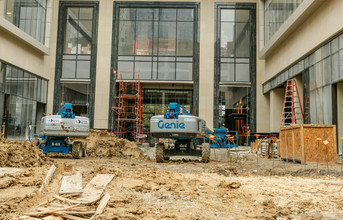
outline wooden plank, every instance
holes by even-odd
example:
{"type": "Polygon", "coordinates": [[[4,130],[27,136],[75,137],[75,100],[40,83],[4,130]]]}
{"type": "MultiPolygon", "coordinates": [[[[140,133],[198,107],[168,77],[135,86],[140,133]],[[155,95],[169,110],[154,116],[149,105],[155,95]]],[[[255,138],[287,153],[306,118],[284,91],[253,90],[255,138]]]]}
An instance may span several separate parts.
{"type": "Polygon", "coordinates": [[[58,215],[66,219],[75,220],[85,220],[89,218],[83,218],[71,215],[70,215],[63,213],[57,212],[53,214],[58,215]]]}
{"type": "Polygon", "coordinates": [[[110,195],[106,193],[102,198],[96,210],[94,215],[91,218],[91,220],[95,219],[96,216],[102,214],[104,210],[107,205],[108,202],[110,198],[110,195]]]}
{"type": "Polygon", "coordinates": [[[53,164],[47,174],[46,178],[44,180],[39,190],[41,192],[43,192],[45,186],[48,185],[51,180],[54,173],[56,169],[56,166],[54,165],[53,164]]]}
{"type": "Polygon", "coordinates": [[[82,187],[82,176],[81,172],[78,172],[74,175],[68,176],[64,176],[62,180],[62,182],[59,193],[61,194],[74,193],[81,193],[83,192],[82,187]]]}
{"type": "Polygon", "coordinates": [[[63,220],[63,218],[59,216],[55,216],[51,215],[50,216],[44,217],[43,220],[63,220]]]}
{"type": "Polygon", "coordinates": [[[28,216],[21,216],[20,215],[19,220],[40,220],[40,218],[36,218],[28,216]]]}
{"type": "Polygon", "coordinates": [[[61,196],[55,195],[54,198],[58,199],[58,200],[74,204],[81,204],[86,205],[91,204],[96,202],[101,198],[96,198],[93,200],[83,201],[72,199],[65,198],[61,196]]]}
{"type": "Polygon", "coordinates": [[[98,207],[97,208],[95,214],[98,215],[96,214],[101,214],[104,210],[107,205],[108,202],[110,198],[110,195],[106,193],[101,200],[98,207]]]}
{"type": "Polygon", "coordinates": [[[80,206],[82,204],[78,204],[76,205],[70,206],[66,208],[51,210],[46,211],[42,212],[38,212],[28,213],[25,215],[30,216],[39,216],[43,215],[56,213],[56,212],[69,210],[76,207],[80,206]]]}
{"type": "Polygon", "coordinates": [[[104,190],[109,183],[111,182],[114,177],[114,175],[106,174],[97,174],[86,186],[84,189],[83,193],[81,195],[77,200],[76,198],[77,201],[86,202],[97,200],[99,200],[104,191],[104,190]]]}

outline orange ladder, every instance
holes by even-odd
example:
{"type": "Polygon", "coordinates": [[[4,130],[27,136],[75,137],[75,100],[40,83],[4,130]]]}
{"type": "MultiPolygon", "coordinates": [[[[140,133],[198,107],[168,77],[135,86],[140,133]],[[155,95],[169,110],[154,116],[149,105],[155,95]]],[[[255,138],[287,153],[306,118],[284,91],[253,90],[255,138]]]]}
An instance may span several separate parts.
{"type": "Polygon", "coordinates": [[[303,112],[300,100],[296,82],[294,79],[290,79],[292,80],[287,80],[286,87],[285,97],[284,100],[282,116],[281,123],[281,127],[289,126],[295,124],[302,124],[304,123],[304,119],[303,112]]]}

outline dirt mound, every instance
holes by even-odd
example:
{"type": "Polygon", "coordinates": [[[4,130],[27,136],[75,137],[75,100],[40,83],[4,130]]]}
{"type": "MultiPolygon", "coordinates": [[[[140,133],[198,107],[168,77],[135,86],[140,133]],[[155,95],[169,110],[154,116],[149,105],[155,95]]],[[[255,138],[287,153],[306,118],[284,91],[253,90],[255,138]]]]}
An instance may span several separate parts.
{"type": "Polygon", "coordinates": [[[52,160],[43,154],[42,150],[33,144],[21,141],[10,141],[6,140],[0,142],[0,167],[32,167],[41,166],[52,162],[52,160]]]}
{"type": "Polygon", "coordinates": [[[87,156],[92,157],[102,157],[113,158],[111,157],[120,158],[126,158],[145,159],[149,159],[140,148],[134,143],[128,140],[116,137],[115,135],[106,131],[90,130],[90,134],[87,140],[87,156]]]}

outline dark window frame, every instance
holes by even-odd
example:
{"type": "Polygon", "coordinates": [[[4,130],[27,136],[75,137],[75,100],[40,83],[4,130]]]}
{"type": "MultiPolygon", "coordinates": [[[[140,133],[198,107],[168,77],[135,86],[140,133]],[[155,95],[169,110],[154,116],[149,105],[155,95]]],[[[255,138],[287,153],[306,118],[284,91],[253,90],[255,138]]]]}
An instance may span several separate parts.
{"type": "MultiPolygon", "coordinates": [[[[56,57],[55,78],[54,91],[53,112],[57,112],[60,107],[59,105],[60,101],[59,99],[61,90],[60,86],[62,73],[63,51],[64,33],[63,29],[64,25],[64,11],[69,7],[87,7],[85,8],[93,7],[93,39],[91,52],[90,83],[90,92],[88,113],[90,121],[90,128],[93,128],[94,124],[94,114],[95,92],[96,70],[97,53],[98,31],[99,4],[99,2],[91,1],[85,1],[83,2],[60,2],[59,5],[58,30],[57,37],[56,57]]],[[[83,81],[76,78],[71,83],[83,81]]]]}
{"type": "MultiPolygon", "coordinates": [[[[113,112],[111,106],[114,106],[115,102],[115,96],[114,98],[116,80],[114,74],[117,70],[118,58],[118,34],[116,30],[119,28],[119,8],[173,8],[177,9],[186,8],[194,9],[194,15],[193,28],[194,32],[193,53],[193,71],[192,75],[193,85],[193,110],[195,115],[198,115],[199,103],[199,44],[200,40],[199,37],[200,29],[199,31],[200,13],[200,3],[196,2],[143,2],[129,1],[123,2],[119,1],[113,3],[113,15],[112,42],[111,69],[109,106],[109,118],[108,127],[111,128],[113,127],[113,112]]],[[[172,81],[169,80],[165,81],[159,81],[164,82],[179,83],[175,80],[172,81]]],[[[173,62],[176,64],[176,61],[173,62]]],[[[153,76],[153,70],[152,73],[153,76]]]]}
{"type": "Polygon", "coordinates": [[[226,85],[242,85],[246,87],[250,85],[250,94],[249,98],[250,102],[249,115],[249,124],[251,132],[256,132],[256,45],[256,3],[215,3],[215,46],[214,69],[214,100],[213,119],[213,123],[214,127],[220,126],[219,123],[219,87],[221,83],[220,78],[220,73],[221,55],[220,44],[221,40],[220,35],[221,20],[220,15],[220,10],[225,9],[236,9],[234,10],[246,9],[250,10],[250,20],[251,30],[250,34],[251,38],[250,45],[250,63],[249,67],[250,77],[250,82],[222,82],[226,85]]]}

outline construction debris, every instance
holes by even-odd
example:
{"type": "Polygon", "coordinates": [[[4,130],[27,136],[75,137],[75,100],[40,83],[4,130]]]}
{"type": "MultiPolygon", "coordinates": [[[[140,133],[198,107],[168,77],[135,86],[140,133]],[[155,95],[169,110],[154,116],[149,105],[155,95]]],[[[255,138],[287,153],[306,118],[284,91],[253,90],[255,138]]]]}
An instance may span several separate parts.
{"type": "MultiPolygon", "coordinates": [[[[38,205],[36,208],[36,212],[27,213],[23,216],[20,217],[23,219],[32,219],[26,217],[47,217],[52,215],[61,217],[67,219],[78,220],[87,218],[87,219],[91,218],[94,219],[96,215],[101,214],[105,208],[110,198],[109,194],[103,195],[104,190],[111,181],[115,175],[103,174],[98,174],[87,184],[82,194],[73,194],[72,197],[74,198],[69,198],[62,196],[55,195],[53,201],[49,203],[38,205]]],[[[67,179],[74,179],[75,177],[82,178],[81,172],[67,178],[64,183],[66,187],[62,188],[68,190],[67,179]]],[[[82,191],[82,184],[81,189],[82,191]]]]}
{"type": "Polygon", "coordinates": [[[39,190],[41,192],[43,192],[45,186],[48,185],[51,180],[54,173],[56,169],[56,166],[54,165],[52,165],[50,169],[39,190]]]}
{"type": "Polygon", "coordinates": [[[12,141],[4,140],[0,142],[0,167],[36,167],[52,163],[52,160],[43,153],[41,149],[34,145],[23,141],[12,141]]]}
{"type": "Polygon", "coordinates": [[[78,172],[74,175],[68,176],[64,176],[62,180],[62,182],[59,193],[62,194],[78,193],[82,193],[83,192],[82,187],[82,176],[81,172],[78,172]]]}
{"type": "Polygon", "coordinates": [[[106,131],[90,130],[90,134],[87,140],[87,157],[98,157],[117,158],[121,158],[144,159],[149,159],[144,153],[135,143],[128,140],[116,137],[113,133],[110,133],[106,131]]]}

